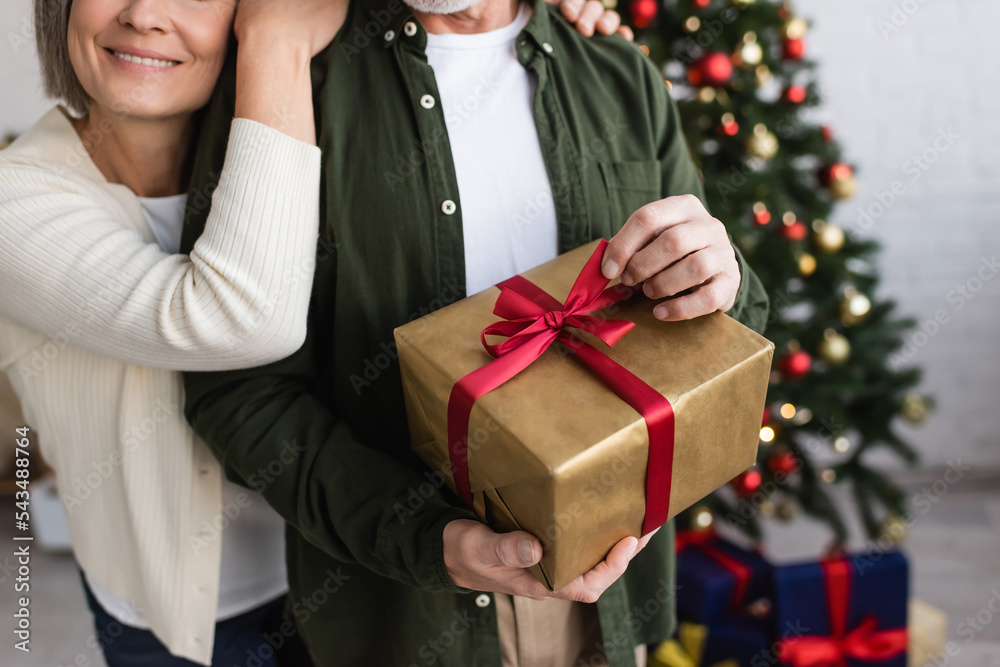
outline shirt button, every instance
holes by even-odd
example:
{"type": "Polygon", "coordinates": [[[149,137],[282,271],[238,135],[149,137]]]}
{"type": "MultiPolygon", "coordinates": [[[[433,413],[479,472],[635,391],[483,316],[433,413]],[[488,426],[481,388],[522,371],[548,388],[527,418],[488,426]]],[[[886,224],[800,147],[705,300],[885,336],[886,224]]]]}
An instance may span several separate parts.
{"type": "Polygon", "coordinates": [[[434,107],[435,103],[434,97],[428,94],[424,94],[420,99],[420,103],[422,107],[426,109],[430,109],[434,107]]]}
{"type": "Polygon", "coordinates": [[[490,597],[485,594],[480,594],[475,598],[475,603],[478,607],[483,608],[489,606],[490,602],[490,597]]]}
{"type": "Polygon", "coordinates": [[[543,50],[547,53],[552,54],[554,50],[550,43],[546,43],[548,42],[542,44],[543,50]]]}
{"type": "Polygon", "coordinates": [[[441,205],[441,211],[447,215],[451,215],[455,212],[457,208],[455,203],[451,200],[445,200],[441,205]]]}
{"type": "Polygon", "coordinates": [[[404,35],[411,37],[415,35],[417,31],[417,27],[415,23],[411,21],[405,23],[404,28],[404,35]]]}
{"type": "Polygon", "coordinates": [[[384,38],[386,42],[389,42],[393,40],[395,36],[395,32],[393,30],[389,30],[384,34],[384,38]]]}

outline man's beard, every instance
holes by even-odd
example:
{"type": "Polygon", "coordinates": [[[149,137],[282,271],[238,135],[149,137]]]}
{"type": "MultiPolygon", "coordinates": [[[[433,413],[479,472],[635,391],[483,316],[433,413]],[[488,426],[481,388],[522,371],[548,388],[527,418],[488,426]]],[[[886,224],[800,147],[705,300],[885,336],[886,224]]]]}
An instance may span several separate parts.
{"type": "Polygon", "coordinates": [[[467,9],[479,3],[482,0],[405,0],[405,4],[417,11],[425,13],[440,14],[447,14],[456,13],[467,9]]]}

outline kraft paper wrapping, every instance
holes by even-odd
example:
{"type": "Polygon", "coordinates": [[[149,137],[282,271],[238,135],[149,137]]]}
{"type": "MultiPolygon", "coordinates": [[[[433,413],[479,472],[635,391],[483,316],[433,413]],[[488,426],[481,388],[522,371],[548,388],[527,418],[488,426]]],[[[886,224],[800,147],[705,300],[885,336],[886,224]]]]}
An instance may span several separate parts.
{"type": "MultiPolygon", "coordinates": [[[[477,401],[469,421],[469,469],[475,512],[498,532],[523,529],[539,538],[545,551],[535,576],[554,591],[597,565],[621,538],[640,535],[645,511],[645,485],[648,442],[644,419],[600,381],[581,361],[557,343],[517,376],[477,401]]],[[[632,320],[637,325],[612,348],[579,329],[572,330],[668,398],[675,412],[675,446],[669,516],[689,507],[754,464],[774,344],[724,314],[716,313],[685,322],[663,323],[652,315],[653,302],[640,294],[602,311],[608,318],[632,320]]],[[[447,445],[447,406],[451,388],[459,378],[493,360],[480,342],[480,331],[500,318],[491,313],[500,289],[494,286],[395,329],[412,448],[433,470],[441,472],[454,491],[447,445]]],[[[597,244],[597,240],[522,274],[561,302],[597,244]]]]}
{"type": "Polygon", "coordinates": [[[925,602],[915,599],[910,599],[908,609],[908,667],[924,667],[928,665],[942,664],[942,660],[948,660],[944,656],[947,640],[947,615],[941,610],[925,602]]]}

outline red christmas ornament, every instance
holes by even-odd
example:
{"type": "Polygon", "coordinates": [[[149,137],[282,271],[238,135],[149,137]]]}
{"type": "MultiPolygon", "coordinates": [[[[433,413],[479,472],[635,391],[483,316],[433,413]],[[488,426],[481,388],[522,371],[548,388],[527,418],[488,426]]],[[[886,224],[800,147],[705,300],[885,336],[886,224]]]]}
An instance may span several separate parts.
{"type": "Polygon", "coordinates": [[[752,496],[760,486],[762,479],[760,472],[754,469],[750,469],[739,475],[730,482],[733,487],[740,496],[747,497],[752,496]]]}
{"type": "Polygon", "coordinates": [[[629,6],[629,10],[632,17],[632,22],[635,27],[641,29],[647,28],[654,22],[657,17],[659,9],[659,5],[657,0],[633,0],[629,6]]]}
{"type": "Polygon", "coordinates": [[[831,128],[824,124],[821,128],[821,135],[825,143],[830,144],[833,140],[833,134],[831,128]]]}
{"type": "Polygon", "coordinates": [[[782,375],[789,379],[794,380],[800,379],[808,373],[811,367],[811,358],[809,354],[801,350],[784,354],[779,360],[778,367],[782,375]]]}
{"type": "Polygon", "coordinates": [[[805,88],[803,86],[791,85],[783,92],[782,98],[784,101],[796,104],[800,104],[805,101],[807,93],[805,88]]]}
{"type": "Polygon", "coordinates": [[[782,54],[785,59],[797,61],[803,59],[805,52],[805,44],[803,39],[799,38],[793,39],[785,39],[782,43],[782,54]]]}
{"type": "Polygon", "coordinates": [[[771,412],[769,408],[765,407],[763,412],[761,425],[766,426],[771,419],[771,412]]]}
{"type": "Polygon", "coordinates": [[[720,136],[735,136],[739,130],[739,125],[735,121],[727,123],[723,122],[716,128],[720,136]]]}
{"type": "Polygon", "coordinates": [[[708,86],[717,87],[726,85],[732,76],[733,66],[728,55],[718,52],[713,52],[705,55],[694,62],[688,70],[688,79],[693,86],[708,86]]]}
{"type": "Polygon", "coordinates": [[[756,223],[760,225],[766,225],[771,221],[772,217],[764,202],[756,202],[753,206],[753,216],[756,223]]]}
{"type": "Polygon", "coordinates": [[[821,169],[819,173],[819,179],[822,185],[829,187],[831,183],[845,181],[849,179],[853,176],[853,170],[851,166],[844,163],[835,163],[821,169]]]}
{"type": "Polygon", "coordinates": [[[808,230],[805,224],[800,221],[793,222],[795,223],[783,225],[781,230],[782,236],[789,240],[797,241],[805,239],[808,233],[808,230]]]}
{"type": "Polygon", "coordinates": [[[791,472],[797,468],[798,464],[796,456],[788,450],[781,452],[776,452],[769,457],[767,462],[768,468],[774,472],[781,472],[787,474],[791,472]]]}
{"type": "Polygon", "coordinates": [[[698,8],[705,8],[709,6],[712,0],[694,0],[694,6],[698,8]]]}

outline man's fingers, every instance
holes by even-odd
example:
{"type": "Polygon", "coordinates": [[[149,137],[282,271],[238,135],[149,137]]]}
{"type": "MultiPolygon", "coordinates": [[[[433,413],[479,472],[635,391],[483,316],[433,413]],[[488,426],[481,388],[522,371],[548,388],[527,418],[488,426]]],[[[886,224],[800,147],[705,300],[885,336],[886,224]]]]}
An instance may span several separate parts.
{"type": "Polygon", "coordinates": [[[582,9],[576,23],[576,27],[578,31],[585,36],[589,37],[593,35],[597,21],[601,18],[605,11],[605,8],[600,0],[587,0],[582,9]]]}
{"type": "Polygon", "coordinates": [[[691,219],[705,209],[694,195],[681,195],[660,200],[642,207],[633,213],[614,237],[610,240],[602,261],[602,272],[606,278],[611,279],[620,275],[634,255],[667,229],[691,219]]]}
{"type": "Polygon", "coordinates": [[[518,531],[512,533],[496,534],[488,541],[486,554],[487,558],[493,560],[493,565],[501,565],[516,568],[526,568],[534,565],[540,560],[542,553],[541,545],[536,538],[526,532],[518,531]]]}
{"type": "Polygon", "coordinates": [[[645,279],[642,292],[649,298],[658,299],[676,295],[683,291],[704,283],[713,277],[723,272],[725,268],[726,252],[732,257],[731,249],[710,246],[690,253],[668,267],[645,279]]]}
{"type": "Polygon", "coordinates": [[[622,25],[618,28],[617,33],[629,41],[634,41],[634,34],[632,30],[628,25],[622,25]]]}
{"type": "Polygon", "coordinates": [[[615,33],[619,28],[621,24],[621,17],[615,10],[606,10],[598,21],[596,26],[599,33],[605,35],[610,35],[615,33]]]}
{"type": "Polygon", "coordinates": [[[605,559],[591,570],[560,590],[553,593],[553,597],[588,603],[596,602],[600,595],[626,571],[630,559],[638,551],[638,540],[631,536],[622,539],[614,546],[605,559]]]}
{"type": "Polygon", "coordinates": [[[663,231],[654,239],[630,258],[622,273],[622,282],[628,285],[638,284],[696,252],[708,248],[715,240],[711,221],[693,220],[674,225],[663,231]]]}
{"type": "Polygon", "coordinates": [[[730,306],[723,302],[724,295],[732,291],[726,287],[725,280],[722,276],[718,276],[697,287],[689,294],[657,304],[653,310],[654,316],[663,321],[678,321],[692,319],[719,310],[727,311],[730,306]]]}

